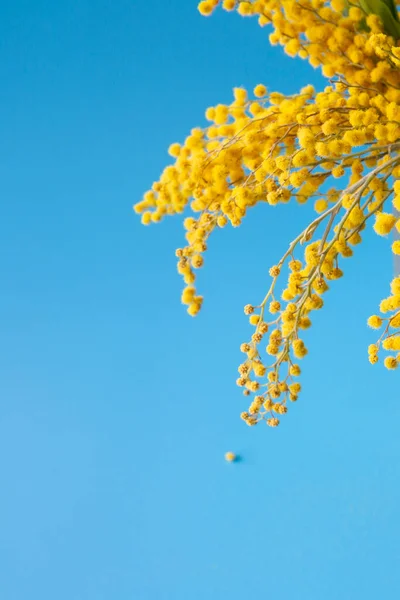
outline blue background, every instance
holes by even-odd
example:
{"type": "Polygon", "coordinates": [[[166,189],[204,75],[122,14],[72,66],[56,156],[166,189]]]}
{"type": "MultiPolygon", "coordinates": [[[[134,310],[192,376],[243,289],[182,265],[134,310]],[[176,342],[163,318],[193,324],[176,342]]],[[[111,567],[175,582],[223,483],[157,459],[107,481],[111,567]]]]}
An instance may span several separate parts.
{"type": "Polygon", "coordinates": [[[260,29],[255,21],[219,11],[209,20],[198,15],[195,1],[79,0],[1,0],[0,5],[0,239],[1,283],[0,306],[0,595],[5,600],[206,600],[261,598],[321,600],[395,598],[400,593],[399,500],[399,411],[398,374],[368,364],[366,346],[376,340],[365,321],[388,293],[393,264],[388,241],[369,234],[352,259],[344,261],[345,277],[334,284],[305,338],[311,351],[303,363],[303,395],[277,429],[245,427],[238,415],[247,405],[235,384],[240,345],[252,333],[243,314],[243,304],[260,302],[269,283],[268,271],[313,214],[310,206],[255,207],[240,229],[215,232],[198,285],[206,300],[200,317],[191,319],[180,304],[181,281],[176,272],[175,248],[182,245],[183,231],[179,216],[145,229],[131,209],[170,160],[165,150],[172,141],[182,141],[192,127],[205,124],[204,108],[219,102],[230,102],[234,85],[251,88],[262,81],[272,90],[294,93],[311,81],[320,90],[327,83],[306,62],[288,58],[280,47],[269,46],[267,29],[260,29]],[[227,449],[240,453],[243,461],[230,465],[223,460],[227,449]]]}

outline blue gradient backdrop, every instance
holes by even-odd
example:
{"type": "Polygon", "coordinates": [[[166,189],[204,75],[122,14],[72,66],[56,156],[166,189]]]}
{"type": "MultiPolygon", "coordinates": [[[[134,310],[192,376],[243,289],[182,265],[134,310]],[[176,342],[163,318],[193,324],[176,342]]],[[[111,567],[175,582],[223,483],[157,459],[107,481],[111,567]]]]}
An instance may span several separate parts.
{"type": "Polygon", "coordinates": [[[293,94],[310,81],[320,90],[326,83],[307,63],[286,57],[280,47],[269,47],[267,30],[261,30],[254,20],[219,12],[210,19],[200,17],[192,0],[141,2],[137,0],[1,0],[0,5],[0,243],[1,283],[0,306],[0,595],[5,600],[229,600],[276,598],[280,600],[369,600],[398,597],[400,591],[399,502],[399,375],[368,364],[365,346],[375,340],[365,321],[388,291],[393,264],[389,241],[369,235],[352,260],[345,261],[345,278],[335,283],[306,338],[311,350],[303,365],[303,395],[277,430],[246,427],[238,418],[245,405],[235,383],[239,344],[251,333],[242,311],[245,302],[257,303],[268,286],[268,270],[312,214],[311,207],[254,208],[240,229],[215,232],[199,282],[206,299],[201,316],[191,320],[179,302],[181,286],[173,250],[182,244],[183,232],[179,217],[145,229],[131,209],[169,161],[166,150],[170,142],[183,140],[192,126],[203,125],[205,107],[230,100],[232,87],[264,83],[271,89],[293,94]],[[230,449],[244,457],[240,463],[227,465],[222,456],[230,449]]]}

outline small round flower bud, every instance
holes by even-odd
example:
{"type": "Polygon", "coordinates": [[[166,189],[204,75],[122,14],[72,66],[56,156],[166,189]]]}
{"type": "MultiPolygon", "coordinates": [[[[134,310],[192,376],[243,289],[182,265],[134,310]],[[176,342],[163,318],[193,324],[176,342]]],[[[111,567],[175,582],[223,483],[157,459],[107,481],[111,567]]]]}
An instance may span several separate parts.
{"type": "Polygon", "coordinates": [[[244,306],[244,312],[246,315],[250,315],[254,312],[255,308],[252,305],[248,304],[244,306]]]}

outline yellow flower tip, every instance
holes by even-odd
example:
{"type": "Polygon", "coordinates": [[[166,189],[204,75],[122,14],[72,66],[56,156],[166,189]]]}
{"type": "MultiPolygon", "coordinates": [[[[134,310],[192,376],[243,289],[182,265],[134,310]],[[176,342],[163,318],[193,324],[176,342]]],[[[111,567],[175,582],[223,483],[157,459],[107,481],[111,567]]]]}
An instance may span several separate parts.
{"type": "MultiPolygon", "coordinates": [[[[313,146],[315,142],[315,138],[310,128],[306,127],[300,127],[298,131],[298,138],[299,144],[301,148],[306,149],[313,146]]],[[[298,163],[298,161],[302,162],[304,156],[305,161],[306,153],[300,153],[296,157],[295,163],[294,161],[293,164],[298,163]]],[[[294,166],[302,166],[301,164],[297,164],[294,166]]]]}
{"type": "Polygon", "coordinates": [[[289,389],[292,394],[299,394],[301,390],[301,384],[299,383],[294,383],[289,386],[289,389]]]}
{"type": "Polygon", "coordinates": [[[275,265],[276,266],[272,266],[269,271],[269,275],[272,277],[276,277],[279,276],[280,272],[280,267],[275,265]]]}
{"type": "Polygon", "coordinates": [[[194,298],[196,290],[193,286],[187,286],[183,291],[181,297],[181,302],[184,304],[191,304],[194,298]]]}
{"type": "Polygon", "coordinates": [[[267,93],[267,88],[263,84],[259,84],[254,88],[253,92],[255,97],[260,98],[265,97],[267,93]]]}
{"type": "Polygon", "coordinates": [[[331,173],[334,178],[341,178],[345,173],[345,169],[343,168],[344,167],[340,165],[335,167],[334,167],[331,172],[331,173]]]}
{"type": "Polygon", "coordinates": [[[308,350],[305,346],[303,341],[299,339],[293,341],[292,346],[293,350],[293,354],[298,358],[302,358],[308,354],[308,350]]]}
{"type": "Polygon", "coordinates": [[[393,214],[380,212],[376,214],[376,219],[373,227],[376,233],[381,236],[388,235],[391,231],[395,224],[397,219],[393,214]]]}
{"type": "Polygon", "coordinates": [[[374,14],[368,14],[366,18],[366,22],[369,27],[373,33],[380,33],[381,31],[382,25],[382,21],[380,17],[378,15],[374,14]]]}
{"type": "Polygon", "coordinates": [[[379,329],[382,325],[383,321],[382,318],[377,315],[370,316],[367,322],[369,327],[373,328],[374,329],[379,329]]]}
{"type": "Polygon", "coordinates": [[[396,351],[400,350],[400,335],[390,335],[383,341],[382,345],[384,349],[389,350],[396,350],[396,351]]]}
{"type": "Polygon", "coordinates": [[[287,289],[283,290],[283,291],[281,296],[283,300],[288,301],[292,300],[296,297],[290,292],[291,291],[287,289]]]}
{"type": "Polygon", "coordinates": [[[399,276],[395,278],[394,278],[391,283],[390,286],[392,294],[400,294],[400,276],[399,276]]]}
{"type": "Polygon", "coordinates": [[[214,121],[216,112],[214,107],[210,107],[206,109],[205,114],[205,118],[210,121],[214,121]]]}
{"type": "Polygon", "coordinates": [[[234,91],[234,98],[237,103],[241,105],[245,105],[247,98],[247,93],[246,89],[242,88],[234,88],[233,93],[234,91]]]}
{"type": "Polygon", "coordinates": [[[396,255],[400,255],[400,240],[396,240],[392,245],[392,252],[396,255]]]}
{"type": "Polygon", "coordinates": [[[323,213],[328,207],[328,202],[324,199],[319,199],[315,202],[314,206],[314,210],[319,214],[323,213]]]}
{"type": "Polygon", "coordinates": [[[269,306],[269,311],[271,314],[275,314],[280,311],[281,307],[281,305],[279,301],[272,301],[269,306]]]}
{"type": "Polygon", "coordinates": [[[363,18],[364,14],[362,10],[358,7],[351,7],[349,10],[349,17],[351,21],[357,22],[361,20],[363,18]]]}
{"type": "Polygon", "coordinates": [[[168,153],[173,157],[178,157],[180,153],[181,149],[181,147],[179,143],[174,143],[170,145],[168,149],[168,153]]]}
{"type": "Polygon", "coordinates": [[[225,453],[225,460],[228,462],[232,462],[236,461],[237,457],[236,454],[230,451],[229,451],[225,453]]]}
{"type": "Polygon", "coordinates": [[[254,359],[257,355],[258,353],[256,348],[250,348],[250,349],[247,353],[248,358],[250,359],[254,359]]]}
{"type": "Polygon", "coordinates": [[[222,228],[226,226],[228,221],[226,217],[223,215],[219,215],[217,219],[217,223],[218,227],[222,228]]]}
{"type": "Polygon", "coordinates": [[[211,15],[213,11],[215,6],[214,6],[213,2],[212,2],[208,0],[202,0],[198,5],[198,10],[202,16],[209,16],[211,15]]]}
{"type": "MultiPolygon", "coordinates": [[[[394,207],[397,211],[400,211],[400,195],[397,193],[394,197],[392,201],[392,203],[394,207]]],[[[396,226],[397,230],[398,229],[400,225],[400,221],[397,221],[396,226]]]]}
{"type": "Polygon", "coordinates": [[[147,211],[143,213],[141,219],[141,223],[145,225],[149,225],[152,221],[152,213],[149,211],[147,211]]]}
{"type": "Polygon", "coordinates": [[[346,7],[346,0],[332,0],[331,3],[331,5],[334,11],[341,13],[343,12],[343,11],[346,7]]]}
{"type": "Polygon", "coordinates": [[[299,366],[297,365],[291,365],[289,370],[289,374],[292,376],[299,376],[301,372],[301,370],[299,366]]]}
{"type": "Polygon", "coordinates": [[[390,311],[392,309],[390,299],[386,298],[387,299],[382,300],[379,307],[381,313],[386,313],[390,311]]]}
{"type": "Polygon", "coordinates": [[[249,321],[251,325],[256,325],[258,324],[260,320],[260,316],[258,315],[254,315],[254,314],[250,316],[249,321]]]}
{"type": "Polygon", "coordinates": [[[279,346],[275,344],[268,344],[266,348],[267,355],[268,354],[272,356],[276,356],[278,354],[279,350],[279,346]]]}
{"type": "Polygon", "coordinates": [[[248,304],[244,306],[244,314],[247,315],[252,315],[250,314],[254,313],[255,308],[252,305],[248,304]]]}
{"type": "Polygon", "coordinates": [[[193,230],[196,225],[197,222],[196,221],[193,217],[187,217],[184,221],[183,223],[184,227],[187,231],[189,231],[193,230]]]}
{"type": "Polygon", "coordinates": [[[253,14],[253,7],[251,3],[247,1],[241,1],[238,7],[237,12],[242,16],[249,16],[253,14]]]}
{"type": "Polygon", "coordinates": [[[297,272],[301,270],[302,266],[302,264],[300,260],[295,260],[297,259],[290,261],[288,265],[290,270],[294,272],[297,272]]]}
{"type": "Polygon", "coordinates": [[[199,312],[202,306],[203,298],[200,296],[195,296],[190,304],[187,309],[188,314],[193,317],[197,315],[199,312]]]}
{"type": "Polygon", "coordinates": [[[191,262],[192,266],[197,269],[202,267],[204,263],[204,261],[203,257],[199,254],[196,254],[192,257],[191,262]]]}
{"type": "Polygon", "coordinates": [[[236,7],[236,0],[223,0],[222,7],[224,10],[229,11],[233,11],[236,7]]]}
{"type": "Polygon", "coordinates": [[[387,369],[392,370],[396,369],[397,368],[399,363],[395,357],[387,356],[384,361],[384,365],[387,369]]]}
{"type": "Polygon", "coordinates": [[[279,43],[280,37],[278,33],[276,32],[274,32],[269,35],[269,41],[271,44],[272,45],[276,45],[279,43]]]}
{"type": "MultiPolygon", "coordinates": [[[[253,368],[255,375],[259,377],[263,377],[264,376],[266,372],[266,367],[260,362],[256,362],[258,363],[253,363],[253,368]]],[[[261,396],[258,397],[262,399],[260,400],[263,401],[263,397],[261,396]]]]}
{"type": "Polygon", "coordinates": [[[390,320],[390,326],[393,328],[400,328],[400,312],[397,313],[397,314],[393,316],[390,320]]]}

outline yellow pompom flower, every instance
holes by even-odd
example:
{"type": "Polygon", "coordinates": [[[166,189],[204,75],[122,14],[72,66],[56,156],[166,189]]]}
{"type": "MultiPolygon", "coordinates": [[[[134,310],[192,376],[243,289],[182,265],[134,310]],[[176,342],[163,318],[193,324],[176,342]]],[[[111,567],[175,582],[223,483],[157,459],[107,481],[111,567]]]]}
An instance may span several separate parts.
{"type": "Polygon", "coordinates": [[[400,328],[400,313],[398,313],[390,319],[390,326],[393,328],[400,328]]]}
{"type": "Polygon", "coordinates": [[[396,369],[398,366],[398,362],[396,358],[394,357],[389,356],[384,359],[384,365],[387,369],[392,370],[396,369]]]}
{"type": "Polygon", "coordinates": [[[299,365],[294,364],[290,366],[289,373],[292,376],[299,376],[301,372],[299,365]]]}
{"type": "Polygon", "coordinates": [[[299,144],[302,148],[307,149],[311,144],[312,146],[315,142],[315,137],[310,128],[305,127],[301,127],[298,131],[298,138],[299,144]]]}
{"type": "Polygon", "coordinates": [[[399,336],[390,336],[383,340],[382,345],[385,350],[399,350],[400,348],[399,342],[400,338],[399,336]]]}
{"type": "Polygon", "coordinates": [[[199,254],[195,254],[191,259],[191,263],[193,267],[197,269],[202,267],[204,263],[204,261],[203,257],[199,254]]]}
{"type": "Polygon", "coordinates": [[[302,264],[300,260],[291,260],[288,265],[290,270],[294,272],[297,272],[301,270],[302,266],[302,264]]]}
{"type": "Polygon", "coordinates": [[[181,300],[183,304],[190,304],[193,300],[196,291],[194,287],[190,286],[187,286],[183,291],[182,293],[181,300]]]}
{"type": "Polygon", "coordinates": [[[241,16],[249,16],[253,14],[253,8],[251,3],[246,1],[242,1],[239,5],[237,11],[241,16]]]}
{"type": "Polygon", "coordinates": [[[269,306],[269,311],[271,314],[275,314],[280,311],[281,307],[280,302],[278,301],[272,301],[269,306]]]}
{"type": "Polygon", "coordinates": [[[214,122],[218,125],[224,125],[228,119],[229,115],[229,110],[228,106],[221,104],[220,104],[215,107],[215,115],[214,122]]]}
{"type": "Polygon", "coordinates": [[[400,107],[397,103],[393,102],[390,102],[386,109],[386,114],[389,120],[394,121],[400,122],[400,107]]]}
{"type": "Polygon", "coordinates": [[[390,287],[392,294],[400,294],[400,276],[399,276],[395,278],[391,281],[390,287]]]}
{"type": "Polygon", "coordinates": [[[224,10],[228,11],[232,11],[235,9],[236,5],[236,0],[223,0],[222,7],[224,10]]]}
{"type": "Polygon", "coordinates": [[[374,329],[378,329],[382,326],[383,322],[382,318],[376,315],[370,316],[367,322],[370,327],[374,329]]]}
{"type": "Polygon", "coordinates": [[[236,102],[240,104],[245,104],[245,103],[247,99],[247,93],[246,89],[242,88],[234,88],[233,93],[234,91],[234,97],[236,102]]]}
{"type": "Polygon", "coordinates": [[[307,355],[308,351],[305,346],[303,341],[299,339],[293,341],[292,346],[294,355],[298,358],[302,358],[307,355]]]}
{"type": "Polygon", "coordinates": [[[332,176],[335,178],[341,178],[345,173],[345,169],[343,168],[344,167],[340,165],[338,166],[333,168],[331,172],[332,176]]]}
{"type": "Polygon", "coordinates": [[[301,384],[297,383],[296,383],[289,385],[289,389],[292,394],[298,394],[301,390],[301,384]]]}
{"type": "Polygon", "coordinates": [[[400,195],[395,195],[392,201],[392,203],[395,209],[399,211],[400,211],[400,195]]]}
{"type": "Polygon", "coordinates": [[[217,219],[217,223],[218,227],[222,228],[226,226],[228,222],[228,219],[223,215],[219,215],[217,219]]]}
{"type": "Polygon", "coordinates": [[[391,231],[395,224],[397,219],[393,214],[380,212],[376,214],[376,219],[373,227],[376,233],[381,236],[388,235],[391,231]]]}
{"type": "Polygon", "coordinates": [[[147,225],[151,223],[152,221],[152,213],[148,211],[147,211],[143,213],[141,219],[142,224],[147,225]]]}
{"type": "Polygon", "coordinates": [[[280,267],[276,265],[273,265],[269,270],[269,274],[271,277],[275,277],[279,276],[280,272],[280,267]]]}
{"type": "Polygon", "coordinates": [[[215,117],[215,109],[214,107],[210,107],[206,109],[205,114],[205,118],[210,121],[214,121],[215,117]]]}
{"type": "Polygon", "coordinates": [[[225,453],[225,460],[228,462],[233,462],[237,459],[236,454],[230,451],[229,451],[225,453]]]}
{"type": "Polygon", "coordinates": [[[199,312],[201,310],[203,299],[203,298],[198,296],[193,298],[193,303],[192,301],[187,310],[187,311],[190,316],[196,316],[199,312]]]}
{"type": "Polygon", "coordinates": [[[178,157],[180,153],[181,148],[180,144],[176,143],[172,144],[171,144],[168,149],[168,153],[173,157],[178,157]]]}
{"type": "Polygon", "coordinates": [[[334,11],[338,12],[338,13],[342,14],[345,8],[347,3],[346,0],[331,0],[331,5],[334,11]]]}
{"type": "Polygon", "coordinates": [[[202,0],[198,5],[198,10],[202,16],[210,16],[212,13],[214,9],[214,4],[210,1],[206,0],[202,0]]]}
{"type": "Polygon", "coordinates": [[[285,53],[289,56],[294,57],[296,56],[301,48],[301,44],[299,40],[295,39],[292,39],[285,43],[284,48],[285,53]]]}
{"type": "Polygon", "coordinates": [[[320,199],[316,201],[314,205],[314,210],[319,214],[324,212],[328,207],[328,202],[324,199],[320,199]]]}
{"type": "Polygon", "coordinates": [[[259,85],[256,85],[253,91],[255,97],[260,98],[264,97],[267,93],[267,89],[265,85],[261,84],[257,84],[259,85]]]}
{"type": "Polygon", "coordinates": [[[255,363],[253,367],[254,374],[258,377],[262,377],[265,375],[266,371],[266,367],[261,363],[255,363]]]}

